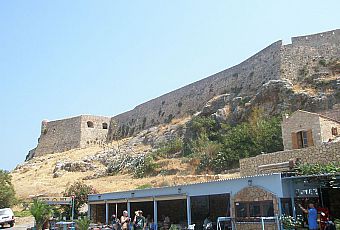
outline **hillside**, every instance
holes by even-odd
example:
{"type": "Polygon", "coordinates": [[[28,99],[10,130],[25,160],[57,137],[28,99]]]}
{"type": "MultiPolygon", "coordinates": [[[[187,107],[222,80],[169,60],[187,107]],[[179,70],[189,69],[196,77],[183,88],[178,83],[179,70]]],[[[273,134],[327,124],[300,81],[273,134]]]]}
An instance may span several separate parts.
{"type": "MultiPolygon", "coordinates": [[[[84,156],[90,156],[101,150],[95,147],[81,150],[75,150],[36,158],[29,163],[15,170],[11,173],[14,186],[18,197],[23,199],[27,199],[31,195],[43,194],[47,196],[61,196],[65,188],[76,181],[83,181],[87,184],[92,185],[100,193],[116,191],[120,191],[150,187],[161,187],[187,183],[207,181],[213,179],[220,179],[234,177],[238,177],[239,173],[214,175],[191,175],[191,168],[189,163],[182,163],[180,159],[166,160],[158,162],[165,166],[161,168],[169,171],[174,170],[178,171],[177,175],[154,176],[148,177],[141,179],[137,179],[128,174],[101,177],[89,180],[82,180],[87,177],[93,175],[93,171],[81,172],[66,172],[61,176],[57,178],[53,178],[53,170],[56,162],[80,159],[84,156]]],[[[104,169],[103,166],[98,165],[98,168],[104,169]]]]}
{"type": "MultiPolygon", "coordinates": [[[[133,158],[138,159],[141,155],[151,153],[152,149],[150,145],[146,144],[137,143],[140,136],[133,138],[128,138],[110,143],[110,145],[100,146],[95,146],[83,149],[77,149],[59,153],[36,157],[18,166],[11,173],[14,186],[18,197],[25,199],[32,195],[43,194],[47,196],[60,196],[67,186],[77,181],[82,181],[92,186],[100,192],[107,192],[118,191],[149,187],[158,187],[205,181],[213,179],[219,179],[239,176],[238,172],[231,174],[207,175],[194,175],[195,171],[189,162],[183,161],[183,158],[165,158],[156,160],[155,163],[159,165],[152,176],[137,179],[125,169],[115,175],[108,175],[107,172],[110,152],[118,150],[118,145],[121,152],[119,156],[129,155],[133,158]],[[105,155],[104,160],[100,159],[105,155]]],[[[156,131],[148,133],[156,136],[156,133],[162,133],[162,138],[171,128],[178,127],[189,119],[180,120],[166,126],[160,126],[156,131]]]]}
{"type": "Polygon", "coordinates": [[[142,104],[130,111],[110,118],[100,118],[93,116],[81,116],[56,122],[43,122],[43,127],[37,148],[30,151],[28,160],[12,171],[13,181],[18,196],[25,198],[29,195],[43,194],[48,195],[60,195],[66,187],[75,181],[83,181],[94,186],[99,192],[117,191],[139,188],[164,186],[208,180],[214,178],[238,177],[239,159],[282,150],[282,141],[280,123],[282,114],[291,113],[299,109],[312,112],[332,114],[332,110],[340,105],[340,78],[339,29],[321,34],[292,38],[292,44],[282,46],[282,42],[274,43],[238,65],[142,104]],[[84,119],[97,119],[96,126],[90,121],[84,119]],[[49,155],[46,149],[55,153],[49,155]],[[37,149],[39,154],[34,155],[37,149]]]}

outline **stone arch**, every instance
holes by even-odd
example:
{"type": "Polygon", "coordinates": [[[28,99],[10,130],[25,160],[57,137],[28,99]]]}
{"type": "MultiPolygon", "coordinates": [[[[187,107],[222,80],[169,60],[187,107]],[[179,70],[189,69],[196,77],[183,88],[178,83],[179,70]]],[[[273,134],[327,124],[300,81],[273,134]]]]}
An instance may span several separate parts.
{"type": "Polygon", "coordinates": [[[273,193],[261,187],[257,186],[248,186],[239,191],[233,196],[232,201],[234,205],[232,206],[233,208],[233,213],[235,216],[235,203],[240,202],[248,202],[267,201],[273,201],[274,215],[278,215],[279,213],[279,209],[278,205],[279,201],[278,197],[273,193]]]}
{"type": "Polygon", "coordinates": [[[91,121],[87,121],[87,127],[90,128],[94,128],[94,123],[91,121]]]}
{"type": "Polygon", "coordinates": [[[103,124],[102,122],[102,128],[104,129],[108,129],[108,125],[105,121],[103,124]]]}

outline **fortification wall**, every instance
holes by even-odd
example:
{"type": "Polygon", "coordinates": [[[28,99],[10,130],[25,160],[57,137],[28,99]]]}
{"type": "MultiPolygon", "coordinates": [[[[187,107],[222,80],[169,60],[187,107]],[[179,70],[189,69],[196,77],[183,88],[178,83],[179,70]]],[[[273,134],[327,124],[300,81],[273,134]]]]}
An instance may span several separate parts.
{"type": "Polygon", "coordinates": [[[96,116],[88,115],[82,115],[76,117],[53,121],[42,121],[41,134],[39,138],[37,147],[28,154],[27,160],[35,156],[40,156],[46,154],[66,151],[71,149],[80,148],[84,148],[89,146],[98,144],[102,144],[106,142],[108,130],[108,126],[110,121],[109,117],[96,116]]]}
{"type": "Polygon", "coordinates": [[[116,116],[111,119],[110,128],[108,136],[109,141],[117,137],[130,136],[137,132],[149,127],[160,124],[169,122],[174,118],[182,117],[188,114],[192,114],[202,109],[205,104],[215,96],[220,94],[229,93],[236,96],[254,95],[260,86],[270,80],[279,78],[280,74],[280,51],[282,46],[282,42],[278,41],[269,46],[240,64],[228,69],[196,82],[164,95],[142,104],[138,106],[134,109],[125,113],[116,116]]]}
{"type": "Polygon", "coordinates": [[[38,140],[38,144],[34,152],[34,156],[38,156],[50,153],[60,152],[76,148],[80,148],[81,131],[79,127],[80,127],[81,123],[81,115],[76,117],[59,120],[47,122],[43,121],[42,127],[41,134],[38,140]]]}
{"type": "Polygon", "coordinates": [[[323,61],[328,62],[337,58],[340,59],[340,29],[311,35],[295,37],[292,38],[292,44],[286,45],[282,47],[282,52],[281,77],[283,78],[292,80],[294,82],[299,82],[304,80],[307,75],[320,74],[329,74],[327,68],[322,68],[319,62],[323,61]]]}
{"type": "Polygon", "coordinates": [[[82,115],[81,118],[81,124],[80,128],[81,132],[80,145],[81,148],[87,147],[91,145],[102,144],[106,142],[109,125],[110,121],[110,117],[95,116],[87,115],[82,115]],[[88,122],[92,122],[93,123],[93,127],[88,127],[88,122]]]}
{"type": "Polygon", "coordinates": [[[340,162],[340,142],[333,143],[325,143],[319,146],[315,146],[301,149],[289,150],[266,154],[262,154],[254,157],[242,159],[240,161],[240,172],[241,176],[248,176],[261,174],[268,173],[280,172],[283,170],[277,167],[262,168],[258,166],[261,166],[271,164],[275,164],[285,162],[299,158],[302,163],[317,164],[315,163],[323,164],[327,164],[331,162],[340,162]]]}

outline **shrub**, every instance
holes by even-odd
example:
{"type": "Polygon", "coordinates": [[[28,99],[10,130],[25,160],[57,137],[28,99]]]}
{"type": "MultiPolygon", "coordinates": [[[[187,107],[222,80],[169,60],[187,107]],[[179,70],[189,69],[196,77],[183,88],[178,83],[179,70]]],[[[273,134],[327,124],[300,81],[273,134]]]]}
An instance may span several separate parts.
{"type": "Polygon", "coordinates": [[[296,170],[298,174],[303,175],[311,175],[326,174],[330,174],[339,173],[340,171],[340,162],[336,163],[322,164],[307,164],[309,163],[299,165],[296,170]]]}
{"type": "MultiPolygon", "coordinates": [[[[84,184],[85,183],[80,182],[76,182],[67,188],[66,189],[63,194],[66,198],[67,197],[75,196],[74,205],[75,214],[75,218],[77,218],[79,215],[79,210],[88,200],[88,194],[93,194],[97,192],[92,186],[84,184]]],[[[71,207],[67,206],[65,206],[65,211],[69,216],[71,213],[71,207]]]]}
{"type": "Polygon", "coordinates": [[[147,176],[153,175],[158,167],[158,166],[154,161],[153,157],[151,156],[145,156],[145,158],[141,161],[139,165],[137,165],[133,172],[133,176],[137,178],[141,178],[147,176]]]}
{"type": "Polygon", "coordinates": [[[141,185],[135,188],[138,189],[146,189],[154,187],[150,184],[144,184],[142,185],[141,185]]]}
{"type": "Polygon", "coordinates": [[[326,60],[324,59],[320,59],[319,62],[320,65],[325,67],[327,64],[326,60]]]}
{"type": "Polygon", "coordinates": [[[202,171],[206,170],[209,171],[220,172],[238,167],[239,165],[239,160],[246,157],[255,156],[264,152],[274,152],[283,150],[281,131],[280,118],[276,117],[268,119],[263,118],[261,111],[255,110],[250,118],[248,122],[241,123],[235,126],[231,126],[225,123],[219,123],[211,117],[196,117],[191,121],[187,127],[187,131],[192,137],[184,139],[183,148],[183,155],[189,157],[198,159],[197,170],[202,171]]]}
{"type": "Polygon", "coordinates": [[[177,137],[167,142],[162,143],[159,148],[158,148],[154,154],[155,157],[159,157],[157,156],[164,157],[168,157],[174,154],[181,152],[183,148],[183,140],[177,137]]]}
{"type": "Polygon", "coordinates": [[[77,229],[82,230],[88,230],[90,225],[91,221],[88,217],[83,217],[83,218],[76,220],[77,229]]]}
{"type": "Polygon", "coordinates": [[[12,180],[11,176],[8,171],[2,170],[0,168],[0,208],[6,208],[11,207],[16,203],[15,192],[14,188],[11,181],[12,180]]]}

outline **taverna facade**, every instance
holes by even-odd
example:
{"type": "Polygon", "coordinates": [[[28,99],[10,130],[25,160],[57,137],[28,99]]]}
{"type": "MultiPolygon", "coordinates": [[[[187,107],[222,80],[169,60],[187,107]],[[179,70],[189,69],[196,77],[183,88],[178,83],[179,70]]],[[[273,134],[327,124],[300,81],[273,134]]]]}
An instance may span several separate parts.
{"type": "MultiPolygon", "coordinates": [[[[116,214],[120,216],[124,210],[128,211],[130,217],[134,217],[135,210],[143,210],[144,216],[152,220],[153,223],[157,223],[157,229],[163,229],[164,216],[169,217],[171,224],[183,229],[191,225],[195,224],[195,229],[202,229],[204,219],[209,216],[216,226],[218,217],[227,217],[231,229],[262,229],[262,219],[264,223],[264,229],[281,229],[277,218],[283,214],[294,216],[302,212],[300,210],[296,210],[294,202],[298,200],[302,200],[315,198],[317,201],[320,195],[319,185],[311,183],[305,184],[306,178],[292,177],[279,173],[220,180],[191,184],[167,187],[98,194],[89,195],[89,215],[92,222],[97,223],[106,224],[110,223],[112,214],[116,214]]],[[[227,229],[224,224],[224,229],[227,229]]]]}

